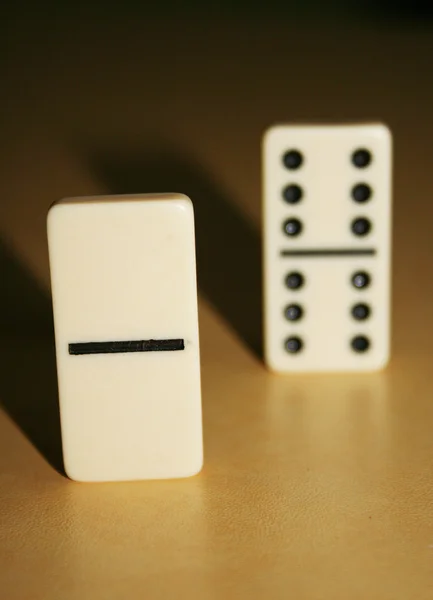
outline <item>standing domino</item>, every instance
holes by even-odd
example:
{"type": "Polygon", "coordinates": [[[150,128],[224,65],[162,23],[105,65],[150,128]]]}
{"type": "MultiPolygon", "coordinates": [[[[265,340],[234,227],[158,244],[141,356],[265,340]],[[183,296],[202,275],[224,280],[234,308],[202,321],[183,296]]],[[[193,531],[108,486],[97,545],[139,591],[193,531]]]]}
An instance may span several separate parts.
{"type": "Polygon", "coordinates": [[[270,369],[281,372],[318,371],[365,371],[383,369],[389,358],[390,317],[391,217],[391,134],[383,124],[354,124],[350,125],[321,125],[275,126],[266,131],[263,146],[264,184],[263,196],[264,247],[265,359],[270,369]]]}
{"type": "Polygon", "coordinates": [[[106,481],[186,477],[197,473],[202,467],[202,430],[193,203],[186,196],[175,194],[73,198],[52,205],[48,217],[48,231],[63,449],[66,473],[73,479],[80,481],[106,481]]]}

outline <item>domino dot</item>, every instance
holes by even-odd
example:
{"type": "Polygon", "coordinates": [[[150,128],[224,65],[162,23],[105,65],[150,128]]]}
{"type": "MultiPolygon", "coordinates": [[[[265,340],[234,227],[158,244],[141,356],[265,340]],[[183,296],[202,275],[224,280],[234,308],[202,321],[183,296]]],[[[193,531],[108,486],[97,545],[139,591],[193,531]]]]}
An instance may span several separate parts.
{"type": "Polygon", "coordinates": [[[283,197],[286,202],[290,204],[294,204],[298,203],[301,199],[303,194],[302,189],[297,184],[292,184],[285,187],[283,191],[283,197]]]}
{"type": "Polygon", "coordinates": [[[352,311],[351,312],[354,319],[359,320],[365,320],[369,317],[371,312],[370,307],[366,304],[364,304],[360,303],[362,304],[357,304],[352,307],[352,311]]]}
{"type": "Polygon", "coordinates": [[[368,234],[371,230],[372,225],[370,221],[364,217],[360,217],[352,221],[351,229],[354,234],[358,236],[364,236],[368,234]]]}
{"type": "Polygon", "coordinates": [[[356,272],[352,277],[352,285],[360,290],[369,286],[371,282],[371,279],[368,273],[360,271],[361,272],[356,272]]]}
{"type": "Polygon", "coordinates": [[[352,190],[352,199],[359,203],[363,203],[369,200],[372,194],[371,188],[367,184],[361,183],[354,186],[352,190]]]}
{"type": "Polygon", "coordinates": [[[368,166],[371,162],[372,158],[371,154],[367,149],[361,148],[363,149],[358,149],[353,152],[352,157],[352,164],[358,168],[364,168],[368,166]]]}
{"type": "Polygon", "coordinates": [[[291,219],[286,220],[283,225],[283,229],[286,234],[287,235],[293,237],[297,236],[301,233],[303,228],[302,224],[298,219],[294,218],[289,218],[291,219]]]}
{"type": "Polygon", "coordinates": [[[297,321],[302,318],[304,312],[301,306],[297,304],[291,304],[286,307],[284,313],[287,320],[292,321],[297,321]]]}
{"type": "Polygon", "coordinates": [[[301,153],[297,150],[292,149],[286,152],[283,156],[283,162],[286,168],[292,170],[298,169],[302,165],[303,161],[303,157],[301,153]]]}
{"type": "Polygon", "coordinates": [[[286,286],[290,289],[295,290],[301,288],[304,284],[304,278],[302,274],[298,272],[292,272],[287,275],[285,280],[286,286]]]}
{"type": "Polygon", "coordinates": [[[364,352],[368,350],[370,346],[370,342],[368,338],[364,336],[360,335],[353,338],[351,342],[352,349],[356,352],[360,353],[364,352]]]}
{"type": "Polygon", "coordinates": [[[302,350],[303,345],[302,340],[298,337],[291,337],[285,340],[285,347],[286,351],[293,354],[293,353],[297,353],[302,350]]]}

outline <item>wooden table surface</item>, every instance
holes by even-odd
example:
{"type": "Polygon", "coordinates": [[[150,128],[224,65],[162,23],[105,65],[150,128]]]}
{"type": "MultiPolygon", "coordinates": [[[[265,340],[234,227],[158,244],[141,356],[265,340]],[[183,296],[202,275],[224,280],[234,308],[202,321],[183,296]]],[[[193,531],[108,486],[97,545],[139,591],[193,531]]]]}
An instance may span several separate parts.
{"type": "Polygon", "coordinates": [[[181,22],[70,18],[27,20],[17,17],[9,23],[2,74],[0,157],[0,253],[2,292],[0,299],[1,357],[0,408],[0,597],[4,600],[98,600],[151,598],[345,600],[425,600],[433,598],[433,258],[432,247],[433,199],[433,28],[428,24],[418,28],[395,24],[283,22],[276,17],[267,21],[181,22]],[[53,200],[75,194],[179,191],[190,195],[196,206],[204,417],[205,467],[199,476],[186,480],[113,484],[77,484],[59,473],[61,460],[44,215],[53,200]],[[384,372],[364,375],[274,375],[266,371],[260,356],[260,135],[269,124],[296,119],[380,119],[390,124],[395,140],[395,178],[392,362],[384,372]]]}

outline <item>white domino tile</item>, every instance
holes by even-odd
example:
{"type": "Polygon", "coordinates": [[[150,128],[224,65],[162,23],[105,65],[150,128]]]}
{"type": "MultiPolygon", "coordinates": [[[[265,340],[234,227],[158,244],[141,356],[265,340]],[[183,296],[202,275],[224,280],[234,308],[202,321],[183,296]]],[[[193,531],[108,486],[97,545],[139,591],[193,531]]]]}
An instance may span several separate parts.
{"type": "Polygon", "coordinates": [[[200,471],[203,458],[194,224],[193,205],[188,197],[178,194],[74,198],[56,203],[48,213],[48,232],[62,434],[65,469],[70,478],[80,481],[114,481],[187,477],[200,471]]]}
{"type": "Polygon", "coordinates": [[[263,142],[263,240],[265,361],[270,369],[279,372],[327,371],[367,371],[381,369],[388,363],[390,349],[391,200],[391,134],[385,125],[372,123],[343,125],[281,125],[270,128],[265,134],[263,142]],[[367,273],[371,281],[366,288],[356,288],[351,281],[355,273],[367,273]],[[362,321],[353,317],[352,310],[358,304],[366,305],[370,315],[362,321]],[[292,273],[301,274],[304,284],[295,289],[287,286],[287,276],[292,273]],[[356,224],[361,229],[371,228],[363,235],[355,235],[352,228],[356,219],[367,219],[356,224]],[[358,161],[363,160],[369,163],[359,167],[354,164],[354,152],[367,150],[368,154],[357,154],[358,161]],[[294,321],[285,317],[286,308],[295,305],[288,313],[296,316],[302,311],[301,317],[294,321]],[[357,189],[358,201],[354,200],[355,188],[361,184],[367,187],[357,189]],[[284,225],[288,221],[287,230],[297,235],[287,235],[284,225]]]}

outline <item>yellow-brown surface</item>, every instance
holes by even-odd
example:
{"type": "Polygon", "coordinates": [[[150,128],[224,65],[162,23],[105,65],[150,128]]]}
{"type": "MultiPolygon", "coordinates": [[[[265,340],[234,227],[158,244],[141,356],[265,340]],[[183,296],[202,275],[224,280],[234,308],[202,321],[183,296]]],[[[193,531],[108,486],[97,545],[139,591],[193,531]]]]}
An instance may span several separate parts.
{"type": "Polygon", "coordinates": [[[379,26],[325,26],[269,22],[164,25],[160,22],[66,19],[39,24],[17,18],[8,27],[0,104],[3,125],[0,141],[1,325],[0,430],[0,597],[4,600],[100,600],[148,598],[346,600],[425,600],[433,598],[433,287],[432,222],[433,40],[431,27],[418,30],[379,26]],[[117,484],[74,484],[59,473],[59,437],[44,216],[51,202],[66,195],[157,191],[185,191],[196,204],[199,273],[205,451],[205,468],[199,476],[187,480],[117,484]],[[298,119],[383,119],[393,130],[395,145],[395,193],[392,362],[387,370],[380,374],[279,376],[267,373],[260,359],[260,136],[269,123],[298,119]]]}

